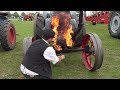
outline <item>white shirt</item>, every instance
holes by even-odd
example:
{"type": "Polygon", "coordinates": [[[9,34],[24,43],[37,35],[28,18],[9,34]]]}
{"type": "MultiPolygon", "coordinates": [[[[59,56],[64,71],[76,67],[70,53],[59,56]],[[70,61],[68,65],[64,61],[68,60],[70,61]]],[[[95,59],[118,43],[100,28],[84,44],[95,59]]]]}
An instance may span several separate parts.
{"type": "MultiPolygon", "coordinates": [[[[49,46],[48,49],[47,47],[43,54],[44,58],[53,63],[54,64],[56,64],[59,60],[59,58],[58,58],[54,49],[54,48],[49,46]]],[[[21,70],[23,74],[30,75],[38,75],[38,74],[32,71],[31,71],[25,67],[25,66],[21,64],[20,69],[21,70]]],[[[46,40],[42,39],[48,44],[49,44],[46,40]]]]}

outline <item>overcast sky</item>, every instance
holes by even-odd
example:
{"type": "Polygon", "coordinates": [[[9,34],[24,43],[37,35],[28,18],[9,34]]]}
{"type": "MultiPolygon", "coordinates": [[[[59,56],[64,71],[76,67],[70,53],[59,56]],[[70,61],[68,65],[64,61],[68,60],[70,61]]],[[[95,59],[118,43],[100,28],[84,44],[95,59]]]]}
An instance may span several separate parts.
{"type": "MultiPolygon", "coordinates": [[[[32,13],[38,12],[43,13],[43,11],[10,11],[10,13],[18,12],[18,13],[20,16],[22,12],[23,12],[27,13],[25,14],[32,13]]],[[[91,15],[91,11],[86,11],[87,16],[91,15]]]]}

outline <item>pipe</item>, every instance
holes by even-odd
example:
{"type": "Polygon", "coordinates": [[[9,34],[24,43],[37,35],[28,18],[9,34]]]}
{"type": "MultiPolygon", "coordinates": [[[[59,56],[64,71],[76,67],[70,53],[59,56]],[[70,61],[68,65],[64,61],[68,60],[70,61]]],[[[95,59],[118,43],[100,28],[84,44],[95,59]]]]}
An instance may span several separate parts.
{"type": "Polygon", "coordinates": [[[65,53],[74,52],[83,51],[85,49],[83,48],[77,48],[75,49],[63,49],[62,51],[58,51],[56,52],[60,54],[65,53]]]}

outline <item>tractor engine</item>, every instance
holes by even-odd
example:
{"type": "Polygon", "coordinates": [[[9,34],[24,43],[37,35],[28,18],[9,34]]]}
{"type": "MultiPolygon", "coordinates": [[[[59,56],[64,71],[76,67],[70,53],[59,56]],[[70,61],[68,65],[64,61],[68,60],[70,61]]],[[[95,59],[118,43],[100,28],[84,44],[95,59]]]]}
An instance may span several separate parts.
{"type": "Polygon", "coordinates": [[[53,44],[56,50],[59,51],[66,48],[66,47],[70,47],[69,48],[73,46],[74,42],[73,44],[72,35],[74,33],[72,27],[71,22],[70,24],[71,17],[69,13],[63,12],[59,12],[57,13],[56,13],[52,16],[51,21],[51,27],[52,29],[55,33],[55,38],[53,38],[53,42],[55,42],[53,44]]]}

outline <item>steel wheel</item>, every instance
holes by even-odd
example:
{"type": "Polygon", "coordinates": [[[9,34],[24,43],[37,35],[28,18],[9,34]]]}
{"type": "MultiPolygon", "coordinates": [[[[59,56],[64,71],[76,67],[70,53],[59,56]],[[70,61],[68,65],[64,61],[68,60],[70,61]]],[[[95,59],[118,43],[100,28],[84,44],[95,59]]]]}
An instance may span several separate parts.
{"type": "Polygon", "coordinates": [[[85,48],[82,52],[83,61],[86,68],[91,71],[94,71],[100,68],[103,62],[103,51],[100,38],[99,38],[97,34],[87,34],[83,37],[82,44],[82,48],[85,48]]]}

